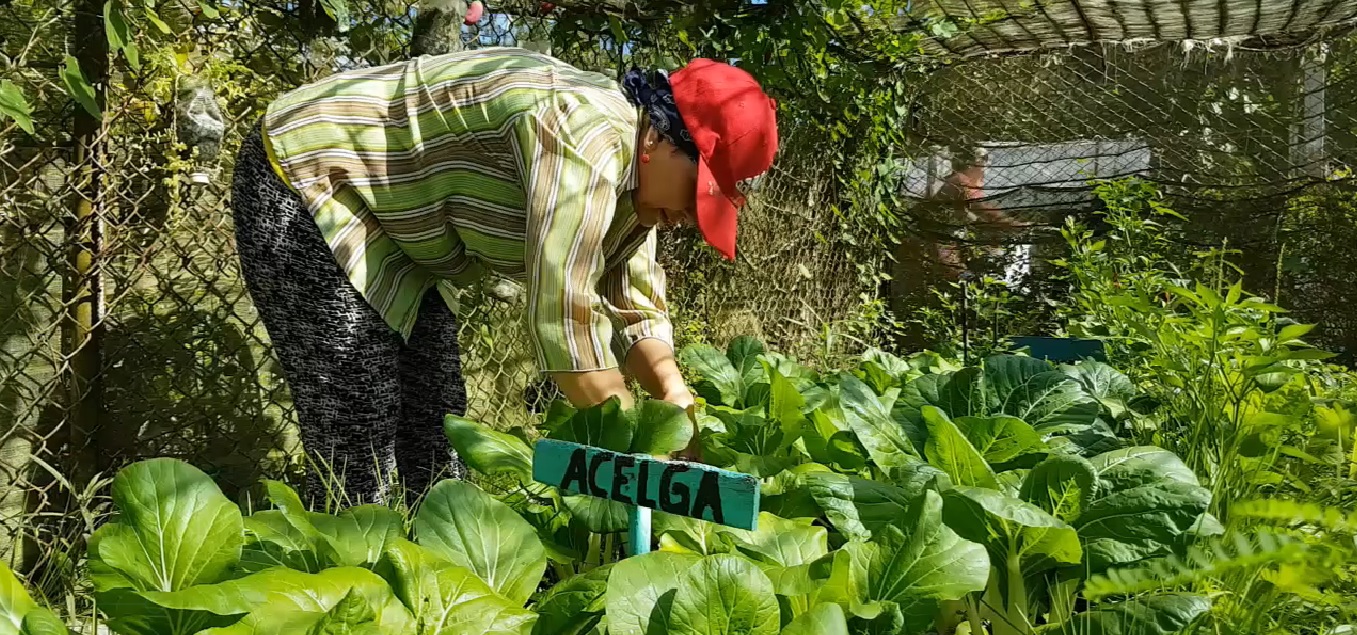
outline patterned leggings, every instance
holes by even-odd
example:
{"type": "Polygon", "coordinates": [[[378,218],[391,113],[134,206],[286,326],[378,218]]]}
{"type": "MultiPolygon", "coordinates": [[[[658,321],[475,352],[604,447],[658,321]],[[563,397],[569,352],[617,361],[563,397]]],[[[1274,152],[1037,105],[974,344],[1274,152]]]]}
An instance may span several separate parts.
{"type": "Polygon", "coordinates": [[[369,306],[342,271],[301,199],[272,172],[257,129],[244,140],[236,161],[232,195],[237,247],[246,284],[279,358],[294,401],[304,447],[315,466],[309,472],[306,494],[315,505],[330,501],[342,504],[385,503],[396,473],[411,505],[438,478],[464,478],[465,470],[441,431],[445,414],[465,414],[466,392],[462,377],[455,318],[434,289],[425,297],[408,344],[369,306]]]}

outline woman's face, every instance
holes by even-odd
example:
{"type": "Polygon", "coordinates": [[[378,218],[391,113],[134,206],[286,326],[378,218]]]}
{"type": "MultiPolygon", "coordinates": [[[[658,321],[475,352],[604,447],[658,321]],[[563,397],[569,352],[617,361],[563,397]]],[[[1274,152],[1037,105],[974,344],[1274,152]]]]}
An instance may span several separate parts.
{"type": "Polygon", "coordinates": [[[638,183],[635,200],[638,219],[643,226],[678,227],[694,226],[695,222],[697,164],[681,150],[658,135],[650,129],[642,140],[641,152],[649,155],[649,162],[638,162],[638,183]]]}

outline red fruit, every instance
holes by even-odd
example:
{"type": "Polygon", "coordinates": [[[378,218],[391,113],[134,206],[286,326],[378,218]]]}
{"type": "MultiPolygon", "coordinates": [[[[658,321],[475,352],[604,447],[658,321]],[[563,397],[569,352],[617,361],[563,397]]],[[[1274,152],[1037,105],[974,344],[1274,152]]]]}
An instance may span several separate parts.
{"type": "Polygon", "coordinates": [[[475,25],[480,21],[483,11],[483,3],[479,0],[474,0],[469,5],[466,13],[464,17],[464,24],[469,25],[475,25]]]}
{"type": "Polygon", "coordinates": [[[547,14],[555,11],[556,5],[550,2],[541,2],[539,6],[541,14],[547,14]]]}

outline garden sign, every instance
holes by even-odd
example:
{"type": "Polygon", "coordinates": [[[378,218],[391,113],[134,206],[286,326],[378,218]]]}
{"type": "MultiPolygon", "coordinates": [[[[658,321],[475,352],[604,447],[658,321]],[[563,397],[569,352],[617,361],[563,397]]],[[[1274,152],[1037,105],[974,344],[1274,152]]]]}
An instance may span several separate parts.
{"type": "Polygon", "coordinates": [[[759,481],[753,476],[689,462],[661,460],[648,455],[629,454],[553,439],[544,439],[537,442],[533,462],[533,480],[574,493],[617,501],[631,506],[630,533],[630,555],[639,555],[650,550],[650,510],[655,509],[672,514],[690,517],[748,530],[756,530],[759,505],[759,481]]]}

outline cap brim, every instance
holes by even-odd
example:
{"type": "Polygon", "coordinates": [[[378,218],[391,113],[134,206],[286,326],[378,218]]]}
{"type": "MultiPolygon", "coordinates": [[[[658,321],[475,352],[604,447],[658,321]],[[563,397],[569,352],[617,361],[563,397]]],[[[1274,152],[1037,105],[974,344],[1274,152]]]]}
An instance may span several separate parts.
{"type": "Polygon", "coordinates": [[[696,200],[696,211],[697,223],[705,241],[729,260],[734,260],[736,251],[737,219],[738,206],[724,192],[720,183],[714,176],[705,160],[699,158],[696,200]]]}

